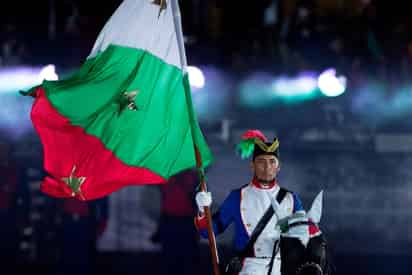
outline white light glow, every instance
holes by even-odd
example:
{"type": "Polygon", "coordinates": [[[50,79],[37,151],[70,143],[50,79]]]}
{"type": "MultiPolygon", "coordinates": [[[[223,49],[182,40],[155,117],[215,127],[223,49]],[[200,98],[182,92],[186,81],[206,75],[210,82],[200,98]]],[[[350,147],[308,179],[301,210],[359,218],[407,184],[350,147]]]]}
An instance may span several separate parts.
{"type": "Polygon", "coordinates": [[[322,72],[318,78],[318,86],[322,93],[327,96],[330,97],[335,97],[340,95],[344,93],[346,89],[346,85],[347,81],[346,77],[342,76],[336,76],[336,70],[334,69],[328,69],[323,72],[323,74],[322,72]]]}
{"type": "Polygon", "coordinates": [[[55,71],[55,66],[50,64],[51,65],[48,65],[43,68],[42,69],[39,74],[40,82],[40,84],[43,80],[54,81],[58,80],[58,76],[55,71]]]}
{"type": "Polygon", "coordinates": [[[192,66],[188,66],[187,71],[188,69],[189,80],[191,87],[199,89],[203,88],[205,84],[205,78],[203,73],[199,68],[192,66]]]}

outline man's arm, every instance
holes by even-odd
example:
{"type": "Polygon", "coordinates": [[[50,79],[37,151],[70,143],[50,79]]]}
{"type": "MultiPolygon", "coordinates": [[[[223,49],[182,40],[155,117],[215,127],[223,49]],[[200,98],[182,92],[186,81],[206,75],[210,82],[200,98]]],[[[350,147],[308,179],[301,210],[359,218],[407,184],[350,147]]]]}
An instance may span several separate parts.
{"type": "MultiPolygon", "coordinates": [[[[237,206],[238,208],[240,204],[235,202],[238,201],[237,196],[239,196],[238,192],[232,191],[229,195],[224,201],[217,212],[213,215],[212,220],[214,233],[217,235],[225,231],[230,224],[233,220],[235,211],[237,206]]],[[[199,206],[198,202],[199,209],[199,213],[195,218],[195,224],[202,237],[206,238],[208,237],[207,230],[207,221],[206,217],[202,211],[202,205],[199,206]]],[[[199,195],[200,191],[196,196],[202,196],[204,195],[199,195]]],[[[209,205],[203,205],[206,206],[211,206],[209,205]]],[[[211,205],[211,199],[210,202],[211,205]]]]}

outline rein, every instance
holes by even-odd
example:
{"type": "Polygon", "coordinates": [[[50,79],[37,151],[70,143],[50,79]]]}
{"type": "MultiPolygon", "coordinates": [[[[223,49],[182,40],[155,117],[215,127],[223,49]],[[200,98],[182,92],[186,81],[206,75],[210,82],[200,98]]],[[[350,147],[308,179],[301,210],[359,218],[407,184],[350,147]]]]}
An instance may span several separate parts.
{"type": "Polygon", "coordinates": [[[311,221],[298,221],[290,224],[286,223],[281,226],[281,231],[284,233],[288,231],[292,228],[297,226],[304,225],[312,225],[316,226],[316,224],[311,221]]]}

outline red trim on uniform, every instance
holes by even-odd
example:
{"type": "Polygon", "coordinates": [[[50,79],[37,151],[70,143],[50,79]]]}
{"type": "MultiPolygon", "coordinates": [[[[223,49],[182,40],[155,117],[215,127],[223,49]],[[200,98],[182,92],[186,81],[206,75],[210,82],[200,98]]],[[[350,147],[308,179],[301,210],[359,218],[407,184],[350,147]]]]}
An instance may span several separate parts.
{"type": "MultiPolygon", "coordinates": [[[[251,236],[251,232],[250,234],[245,223],[244,222],[242,213],[242,209],[241,204],[242,206],[242,201],[243,187],[240,191],[240,195],[239,206],[241,221],[244,227],[246,233],[247,233],[250,239],[251,236]]],[[[255,257],[255,253],[256,255],[254,248],[253,249],[253,257],[255,257]]],[[[246,188],[245,186],[244,188],[246,188]]]]}
{"type": "Polygon", "coordinates": [[[242,195],[243,187],[240,191],[240,195],[239,206],[241,221],[243,225],[245,230],[249,237],[250,237],[246,224],[244,222],[242,212],[242,206],[241,208],[242,202],[242,195]]]}
{"type": "Polygon", "coordinates": [[[255,188],[264,189],[270,189],[277,185],[277,182],[275,178],[271,183],[270,183],[267,185],[263,185],[255,178],[253,178],[252,182],[253,186],[257,187],[255,188]]]}
{"type": "Polygon", "coordinates": [[[194,219],[194,223],[196,228],[199,230],[204,230],[208,228],[207,219],[206,220],[206,215],[200,216],[201,215],[197,215],[194,219]]]}

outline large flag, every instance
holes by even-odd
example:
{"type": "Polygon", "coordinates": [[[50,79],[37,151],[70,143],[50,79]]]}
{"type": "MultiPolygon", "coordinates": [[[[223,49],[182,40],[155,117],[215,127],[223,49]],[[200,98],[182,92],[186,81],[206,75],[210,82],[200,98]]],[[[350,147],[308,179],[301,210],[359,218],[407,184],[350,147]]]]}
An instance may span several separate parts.
{"type": "Polygon", "coordinates": [[[32,88],[28,93],[35,97],[31,114],[31,119],[43,145],[44,153],[44,168],[48,174],[41,186],[41,190],[47,194],[56,197],[74,197],[81,200],[90,200],[105,196],[127,185],[164,183],[170,177],[179,172],[196,166],[194,142],[205,166],[210,164],[212,157],[193,112],[181,26],[180,13],[177,0],[125,0],[113,14],[100,33],[89,56],[79,70],[65,80],[57,81],[44,81],[40,86],[32,88]]]}

